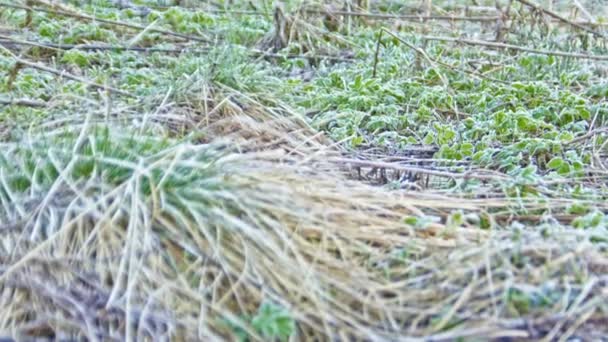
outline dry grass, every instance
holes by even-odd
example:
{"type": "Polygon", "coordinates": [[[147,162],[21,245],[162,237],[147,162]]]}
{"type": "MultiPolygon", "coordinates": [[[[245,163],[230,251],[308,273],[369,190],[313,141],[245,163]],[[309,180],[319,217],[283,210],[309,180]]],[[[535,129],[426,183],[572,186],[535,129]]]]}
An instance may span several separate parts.
{"type": "Polygon", "coordinates": [[[520,230],[516,238],[512,231],[480,230],[465,222],[454,224],[444,221],[416,228],[404,223],[405,217],[426,212],[446,217],[455,209],[471,214],[513,205],[502,199],[466,200],[418,192],[391,192],[347,179],[344,169],[334,161],[335,149],[281,132],[285,126],[261,125],[248,116],[237,116],[230,127],[234,135],[243,131],[250,144],[244,152],[219,140],[206,144],[158,142],[145,134],[134,139],[114,129],[106,134],[118,147],[133,144],[131,157],[113,155],[110,149],[97,151],[95,171],[85,177],[74,174],[80,162],[92,158],[87,149],[100,139],[93,126],[79,126],[69,144],[38,150],[49,139],[66,134],[64,129],[2,146],[4,160],[20,161],[29,158],[42,170],[51,162],[58,172],[54,180],[24,194],[9,193],[6,163],[3,167],[3,267],[0,323],[7,333],[23,336],[85,336],[92,340],[125,340],[166,337],[177,339],[225,339],[235,332],[225,322],[236,322],[255,339],[264,339],[241,316],[254,314],[262,302],[273,302],[285,308],[296,325],[298,339],[352,338],[396,340],[423,337],[427,340],[442,340],[460,337],[499,337],[538,338],[554,330],[561,334],[582,324],[605,327],[608,259],[582,232],[550,227],[520,230]],[[253,148],[251,136],[260,137],[261,149],[253,148]],[[530,299],[548,303],[536,311],[530,299]],[[528,320],[514,317],[521,310],[528,310],[528,320]],[[277,133],[286,144],[276,145],[277,133]]]}
{"type": "MultiPolygon", "coordinates": [[[[604,228],[579,230],[559,224],[559,213],[572,204],[587,203],[582,200],[549,197],[507,198],[490,181],[508,176],[496,172],[486,175],[488,193],[474,196],[430,189],[392,190],[353,178],[352,153],[310,127],[305,119],[280,101],[240,91],[221,82],[197,80],[170,95],[114,104],[104,94],[89,98],[53,99],[48,112],[59,108],[70,115],[44,119],[28,127],[3,123],[0,159],[0,332],[15,338],[85,338],[89,340],[234,340],[246,334],[250,340],[270,340],[252,319],[268,303],[283,310],[282,324],[292,329],[292,340],[367,340],[382,341],[479,339],[552,340],[574,338],[593,340],[608,333],[608,260],[604,228]]],[[[277,25],[286,31],[270,33],[263,43],[281,47],[291,39],[301,41],[303,53],[316,49],[319,35],[334,36],[298,18],[299,11],[292,17],[279,17],[277,25]]],[[[429,177],[470,179],[476,176],[428,170],[429,177]]],[[[397,168],[398,163],[362,163],[364,167],[397,168]]],[[[596,207],[606,211],[608,204],[595,202],[596,207]]]]}

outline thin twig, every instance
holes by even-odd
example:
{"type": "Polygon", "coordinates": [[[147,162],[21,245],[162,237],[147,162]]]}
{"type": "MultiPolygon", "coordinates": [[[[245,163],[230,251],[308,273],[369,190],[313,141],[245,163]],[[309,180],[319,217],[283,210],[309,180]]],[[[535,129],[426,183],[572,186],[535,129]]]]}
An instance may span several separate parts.
{"type": "MultiPolygon", "coordinates": [[[[304,12],[312,14],[318,14],[366,17],[374,19],[400,19],[404,21],[415,20],[461,21],[482,22],[488,22],[495,21],[499,18],[496,16],[466,16],[444,15],[429,15],[407,14],[399,14],[368,12],[340,11],[327,11],[316,9],[305,9],[304,12]]],[[[264,16],[269,17],[273,13],[255,10],[210,9],[198,6],[181,6],[180,4],[179,8],[203,11],[206,13],[221,14],[246,15],[257,16],[264,16]]],[[[447,7],[446,10],[459,10],[489,12],[495,12],[495,8],[491,7],[475,6],[454,6],[452,7],[447,7]]],[[[592,20],[587,21],[568,21],[567,24],[574,23],[578,25],[608,25],[604,23],[598,23],[592,20]]],[[[167,10],[176,6],[148,6],[144,9],[150,9],[167,10]]],[[[416,11],[419,7],[413,7],[408,10],[416,11]]]]}
{"type": "Polygon", "coordinates": [[[22,45],[48,48],[46,49],[60,50],[60,49],[49,45],[45,46],[43,43],[39,43],[30,41],[28,41],[13,37],[0,34],[0,39],[0,44],[4,45],[7,44],[18,45],[22,45]]]}
{"type": "Polygon", "coordinates": [[[595,23],[596,21],[595,19],[583,5],[577,0],[573,0],[574,6],[578,8],[587,18],[591,23],[595,23]]]}
{"type": "Polygon", "coordinates": [[[546,14],[565,23],[582,30],[593,34],[600,37],[606,37],[601,33],[582,25],[572,21],[548,9],[546,9],[538,5],[527,0],[516,0],[523,4],[533,8],[538,11],[544,12],[546,14]]]}
{"type": "Polygon", "coordinates": [[[136,96],[132,94],[113,87],[102,85],[91,81],[68,73],[64,71],[59,70],[25,60],[21,58],[17,58],[17,62],[21,63],[26,66],[43,71],[54,74],[60,77],[70,79],[87,85],[88,86],[106,91],[109,91],[117,94],[122,95],[127,97],[136,98],[136,96]]]}
{"type": "Polygon", "coordinates": [[[128,8],[142,10],[150,9],[159,10],[166,10],[177,7],[181,9],[184,9],[196,11],[201,11],[206,13],[221,14],[247,15],[256,16],[266,16],[270,17],[273,13],[256,10],[237,10],[229,9],[213,8],[209,8],[198,6],[184,6],[186,5],[172,6],[154,5],[140,6],[131,5],[126,7],[128,8]]]}
{"type": "Polygon", "coordinates": [[[43,101],[34,100],[30,99],[23,98],[19,99],[0,99],[0,105],[7,106],[18,106],[31,107],[42,108],[47,106],[47,103],[43,101]]]}
{"type": "Polygon", "coordinates": [[[315,14],[323,14],[336,16],[363,17],[375,19],[389,19],[412,20],[418,20],[422,21],[429,20],[456,21],[490,22],[499,19],[495,16],[462,16],[440,15],[431,15],[399,14],[371,13],[344,11],[334,11],[312,10],[305,10],[306,13],[315,14]]]}
{"type": "Polygon", "coordinates": [[[60,77],[73,80],[84,84],[91,87],[115,93],[121,95],[133,98],[137,97],[134,95],[116,88],[111,87],[99,84],[83,78],[73,75],[69,73],[36,63],[29,61],[15,55],[9,50],[2,46],[0,48],[8,53],[16,62],[18,64],[36,69],[56,75],[60,77]]]}
{"type": "Polygon", "coordinates": [[[83,14],[54,9],[46,9],[6,3],[0,2],[0,7],[26,10],[27,11],[35,11],[64,16],[84,20],[98,22],[106,24],[126,27],[134,29],[143,30],[149,29],[149,31],[193,41],[196,41],[210,43],[209,39],[202,37],[183,34],[172,31],[154,28],[149,28],[145,26],[117,21],[100,18],[83,14]]]}
{"type": "Polygon", "coordinates": [[[476,40],[450,37],[428,36],[421,36],[420,39],[435,41],[452,42],[470,45],[484,46],[493,48],[514,50],[538,54],[584,59],[604,61],[608,61],[608,56],[604,56],[576,53],[548,50],[542,50],[510,44],[476,40]]]}
{"type": "Polygon", "coordinates": [[[598,134],[604,133],[608,133],[608,127],[604,127],[592,130],[587,133],[573,139],[565,143],[565,145],[569,145],[577,143],[583,141],[592,137],[598,134]]]}
{"type": "MultiPolygon", "coordinates": [[[[68,44],[46,43],[42,43],[28,40],[24,40],[17,38],[0,34],[0,44],[24,45],[55,50],[77,50],[100,51],[124,51],[149,52],[181,53],[187,51],[187,49],[154,48],[138,47],[115,45],[81,44],[68,44]]],[[[209,51],[209,47],[197,47],[205,52],[209,51]]]]}
{"type": "Polygon", "coordinates": [[[415,46],[389,30],[382,28],[381,30],[385,31],[388,34],[392,36],[403,44],[407,46],[413,50],[418,54],[426,59],[430,64],[442,81],[444,85],[448,88],[449,83],[443,74],[439,72],[435,65],[439,63],[428,55],[424,50],[420,48],[415,46]]]}
{"type": "Polygon", "coordinates": [[[352,57],[348,56],[321,55],[314,55],[292,54],[288,54],[272,53],[264,51],[252,49],[247,52],[255,56],[258,56],[272,58],[284,58],[295,59],[299,58],[313,60],[328,60],[344,62],[352,61],[353,59],[352,57]]]}
{"type": "Polygon", "coordinates": [[[489,175],[487,174],[483,175],[479,174],[475,175],[472,171],[461,173],[447,172],[449,171],[432,170],[423,168],[392,163],[346,158],[332,158],[330,161],[338,163],[350,164],[354,166],[387,169],[425,174],[433,176],[457,179],[466,179],[495,180],[503,180],[508,177],[504,175],[489,175]]]}
{"type": "MultiPolygon", "coordinates": [[[[460,69],[448,64],[437,60],[432,58],[423,50],[417,47],[406,41],[402,38],[396,34],[388,30],[383,28],[382,30],[389,34],[404,44],[412,49],[417,53],[425,58],[435,68],[434,64],[436,64],[443,67],[454,71],[472,75],[482,79],[485,79],[494,82],[506,84],[508,82],[486,76],[484,74],[473,71],[462,69],[460,69]]],[[[445,85],[449,84],[441,73],[439,73],[439,70],[435,69],[437,73],[442,80],[445,85]]],[[[459,111],[455,110],[454,113],[459,113],[459,111]]]]}
{"type": "MultiPolygon", "coordinates": [[[[104,51],[130,51],[148,53],[157,52],[178,54],[187,52],[196,53],[207,53],[213,48],[209,46],[198,46],[194,49],[186,48],[177,48],[173,49],[169,48],[139,47],[116,45],[87,45],[47,43],[41,43],[23,40],[0,34],[0,44],[26,45],[35,47],[46,48],[56,50],[71,50],[104,51]]],[[[273,53],[252,49],[247,50],[251,55],[272,58],[285,58],[294,59],[298,58],[309,59],[320,59],[346,62],[353,59],[348,56],[320,55],[287,54],[273,53]]]]}

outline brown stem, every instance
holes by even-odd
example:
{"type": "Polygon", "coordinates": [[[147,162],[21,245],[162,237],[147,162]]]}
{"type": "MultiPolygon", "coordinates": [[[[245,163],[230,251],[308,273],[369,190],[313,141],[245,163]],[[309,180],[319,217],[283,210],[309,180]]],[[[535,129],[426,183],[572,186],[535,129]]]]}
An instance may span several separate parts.
{"type": "Polygon", "coordinates": [[[380,30],[378,37],[374,58],[373,70],[372,77],[375,78],[377,73],[377,68],[379,53],[382,35],[384,30],[380,30]]]}

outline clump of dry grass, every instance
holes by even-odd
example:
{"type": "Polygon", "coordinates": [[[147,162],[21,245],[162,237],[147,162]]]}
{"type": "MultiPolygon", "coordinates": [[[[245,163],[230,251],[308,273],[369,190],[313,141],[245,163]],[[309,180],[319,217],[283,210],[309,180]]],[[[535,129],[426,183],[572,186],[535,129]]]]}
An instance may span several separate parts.
{"type": "Polygon", "coordinates": [[[163,336],[179,339],[221,339],[247,334],[253,340],[270,338],[250,318],[267,302],[283,309],[295,329],[291,334],[299,339],[355,338],[393,340],[426,336],[433,341],[461,337],[510,337],[535,338],[551,333],[575,333],[580,326],[604,326],[608,263],[600,244],[590,241],[590,234],[547,225],[544,230],[519,230],[518,237],[511,231],[481,230],[468,222],[442,221],[416,227],[403,218],[431,213],[446,217],[457,208],[472,218],[490,206],[507,208],[509,204],[498,199],[485,203],[423,193],[391,192],[349,180],[330,152],[311,135],[297,144],[300,135],[284,135],[283,144],[269,144],[285,126],[266,125],[245,116],[235,116],[233,136],[224,141],[217,135],[208,144],[155,138],[145,133],[84,124],[32,136],[3,145],[0,167],[3,271],[1,277],[1,328],[14,336],[82,336],[92,339],[149,339],[163,336]],[[264,139],[249,139],[249,148],[240,150],[232,138],[239,132],[264,139]]]}

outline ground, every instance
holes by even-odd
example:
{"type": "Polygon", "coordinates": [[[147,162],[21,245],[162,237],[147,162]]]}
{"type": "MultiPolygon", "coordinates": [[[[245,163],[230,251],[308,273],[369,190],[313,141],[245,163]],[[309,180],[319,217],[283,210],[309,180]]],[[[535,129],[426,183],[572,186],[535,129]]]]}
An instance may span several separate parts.
{"type": "Polygon", "coordinates": [[[29,0],[0,3],[0,308],[0,336],[15,338],[85,338],[91,340],[350,340],[600,340],[608,337],[608,81],[608,6],[601,1],[459,0],[387,1],[271,1],[29,0]]]}

